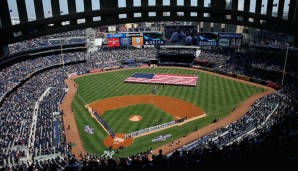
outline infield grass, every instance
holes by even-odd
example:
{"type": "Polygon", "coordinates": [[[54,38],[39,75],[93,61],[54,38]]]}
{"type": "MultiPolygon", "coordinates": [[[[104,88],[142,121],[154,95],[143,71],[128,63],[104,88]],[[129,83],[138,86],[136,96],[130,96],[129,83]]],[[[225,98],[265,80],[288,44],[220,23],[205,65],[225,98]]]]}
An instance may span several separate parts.
{"type": "MultiPolygon", "coordinates": [[[[264,89],[240,82],[220,77],[194,70],[179,68],[138,68],[140,69],[121,70],[82,77],[75,80],[79,86],[79,94],[76,95],[72,105],[79,131],[85,150],[91,153],[98,154],[103,154],[104,150],[109,149],[102,143],[107,134],[95,120],[89,114],[84,105],[99,100],[116,96],[137,95],[148,95],[156,85],[148,84],[141,84],[123,83],[124,79],[130,76],[134,73],[162,73],[175,74],[198,75],[199,79],[196,87],[174,86],[167,85],[163,87],[160,85],[157,95],[168,96],[181,99],[191,103],[199,107],[205,111],[207,115],[206,117],[184,124],[181,126],[176,126],[138,138],[135,138],[133,144],[120,150],[119,157],[125,157],[146,151],[151,148],[156,148],[164,144],[172,141],[194,130],[196,126],[199,129],[211,123],[216,118],[223,118],[229,114],[233,109],[242,103],[250,96],[264,91],[264,89]],[[170,133],[172,137],[165,141],[161,142],[151,142],[154,137],[170,133]],[[89,135],[84,132],[84,128],[87,124],[94,128],[95,135],[89,135]]],[[[138,108],[148,116],[154,112],[158,112],[161,114],[150,122],[144,123],[144,127],[153,124],[162,116],[166,118],[162,122],[167,122],[170,116],[158,110],[151,106],[143,106],[141,105],[128,106],[127,109],[123,108],[107,112],[103,116],[104,118],[116,133],[130,132],[132,130],[141,128],[141,126],[132,127],[133,125],[119,127],[122,119],[128,119],[127,117],[133,113],[138,113],[138,108]],[[114,114],[120,112],[116,110],[120,110],[121,116],[110,118],[114,114]],[[122,115],[127,115],[122,117],[122,115]]]]}
{"type": "Polygon", "coordinates": [[[134,105],[121,108],[108,111],[105,112],[102,116],[103,120],[104,119],[114,132],[119,133],[129,133],[145,128],[151,127],[151,126],[160,124],[172,121],[174,120],[174,117],[157,107],[151,104],[136,104],[138,105],[134,105]],[[136,115],[137,115],[142,117],[143,118],[139,121],[135,122],[129,120],[131,116],[136,115]]]}

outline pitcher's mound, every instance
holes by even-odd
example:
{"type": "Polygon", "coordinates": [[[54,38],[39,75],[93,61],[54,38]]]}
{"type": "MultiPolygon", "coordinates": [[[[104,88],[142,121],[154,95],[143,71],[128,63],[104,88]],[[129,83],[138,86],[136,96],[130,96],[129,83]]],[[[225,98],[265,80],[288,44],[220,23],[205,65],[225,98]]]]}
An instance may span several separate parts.
{"type": "Polygon", "coordinates": [[[120,146],[124,146],[124,148],[128,146],[133,142],[133,138],[132,137],[124,138],[124,135],[126,134],[119,134],[117,133],[115,137],[116,138],[112,138],[112,136],[109,136],[105,138],[104,143],[106,146],[114,148],[119,148],[120,146]]]}
{"type": "Polygon", "coordinates": [[[140,121],[142,118],[142,116],[135,115],[133,116],[132,116],[128,119],[131,121],[140,121]]]}

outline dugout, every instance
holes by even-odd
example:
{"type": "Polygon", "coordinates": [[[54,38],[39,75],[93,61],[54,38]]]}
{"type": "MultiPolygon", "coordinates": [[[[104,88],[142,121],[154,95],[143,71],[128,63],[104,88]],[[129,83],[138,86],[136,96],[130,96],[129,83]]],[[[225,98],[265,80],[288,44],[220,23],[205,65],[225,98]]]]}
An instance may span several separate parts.
{"type": "Polygon", "coordinates": [[[201,47],[191,46],[160,46],[160,48],[156,51],[158,51],[157,56],[157,65],[162,66],[174,66],[191,67],[194,63],[194,59],[196,58],[197,52],[200,48],[201,47]]]}
{"type": "Polygon", "coordinates": [[[152,66],[157,66],[158,64],[158,59],[150,59],[149,61],[149,65],[152,66]]]}

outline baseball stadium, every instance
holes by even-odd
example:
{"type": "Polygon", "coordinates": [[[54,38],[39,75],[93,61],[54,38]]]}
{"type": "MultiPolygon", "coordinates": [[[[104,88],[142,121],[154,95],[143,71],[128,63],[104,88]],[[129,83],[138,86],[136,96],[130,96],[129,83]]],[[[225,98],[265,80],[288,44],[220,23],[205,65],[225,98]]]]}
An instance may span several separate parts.
{"type": "Polygon", "coordinates": [[[73,170],[77,171],[94,170],[124,170],[128,171],[145,170],[200,170],[244,168],[253,169],[257,166],[271,168],[282,167],[286,169],[298,167],[298,151],[297,147],[298,95],[298,55],[297,12],[298,4],[297,0],[189,0],[145,0],[110,0],[43,0],[0,0],[0,7],[0,109],[0,170],[51,170],[73,170]]]}

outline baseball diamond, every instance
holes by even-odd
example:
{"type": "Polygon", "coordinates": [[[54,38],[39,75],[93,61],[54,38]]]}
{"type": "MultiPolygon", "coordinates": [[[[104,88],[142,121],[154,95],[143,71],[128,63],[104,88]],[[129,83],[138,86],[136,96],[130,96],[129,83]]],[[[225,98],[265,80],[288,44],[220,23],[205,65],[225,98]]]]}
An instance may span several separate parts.
{"type": "Polygon", "coordinates": [[[78,130],[66,131],[66,135],[68,140],[76,144],[73,148],[74,153],[85,152],[97,154],[102,154],[105,150],[113,148],[118,150],[117,156],[123,157],[143,151],[151,150],[156,153],[156,149],[163,146],[164,151],[169,153],[174,149],[166,144],[179,139],[180,143],[176,147],[182,146],[187,143],[219,127],[227,124],[241,117],[258,98],[275,91],[267,87],[237,79],[224,76],[195,69],[168,67],[160,67],[158,68],[125,69],[119,70],[102,72],[98,74],[82,75],[66,80],[70,88],[67,95],[64,103],[70,105],[72,100],[72,106],[61,107],[66,113],[68,108],[73,110],[73,114],[66,120],[65,124],[75,124],[78,130]],[[155,95],[150,92],[156,85],[149,84],[125,83],[122,81],[134,73],[142,73],[160,73],[194,75],[198,75],[199,77],[196,87],[171,85],[159,86],[159,90],[155,95]],[[87,125],[91,125],[94,129],[94,135],[85,134],[83,128],[87,125]],[[151,142],[152,140],[163,135],[172,135],[162,141],[151,142]],[[129,119],[136,115],[143,117],[140,121],[134,122],[129,119]],[[101,121],[105,122],[103,124],[91,113],[97,113],[101,121]],[[199,130],[204,130],[206,126],[210,127],[210,123],[212,127],[203,133],[199,130]],[[115,133],[112,135],[106,130],[109,129],[115,133]],[[222,118],[216,123],[211,123],[219,118],[222,118]],[[174,122],[179,119],[179,124],[174,122]]]}
{"type": "MultiPolygon", "coordinates": [[[[174,119],[177,120],[187,117],[187,119],[202,117],[206,116],[202,110],[194,105],[179,99],[164,96],[142,95],[134,95],[132,96],[124,96],[109,98],[102,100],[94,102],[86,106],[90,113],[93,115],[92,111],[97,111],[100,115],[104,115],[107,111],[132,105],[137,104],[151,104],[161,109],[174,116],[174,119]],[[179,106],[179,108],[173,107],[174,106],[179,106]]],[[[141,129],[145,130],[142,132],[137,132],[135,136],[141,136],[147,134],[152,133],[163,128],[165,129],[170,126],[174,126],[175,123],[171,124],[167,124],[163,125],[157,122],[162,121],[164,117],[158,115],[157,116],[158,112],[154,111],[149,108],[145,109],[151,111],[146,115],[154,115],[161,119],[155,123],[156,127],[149,127],[153,125],[142,124],[141,129]],[[145,127],[148,126],[148,128],[145,127]]],[[[117,136],[111,140],[105,140],[105,145],[110,147],[117,148],[121,145],[126,147],[132,143],[131,138],[134,135],[129,135],[128,140],[124,135],[124,139],[120,142],[118,140],[116,144],[114,139],[118,139],[117,136]]],[[[119,112],[121,116],[117,115],[117,113],[112,113],[112,115],[116,115],[117,119],[122,118],[124,112],[126,111],[121,111],[123,112],[119,112]]],[[[145,116],[134,116],[129,118],[130,120],[136,117],[140,120],[139,118],[150,119],[145,116]]],[[[114,127],[121,127],[123,132],[127,130],[120,125],[126,124],[122,121],[121,124],[114,127]]],[[[113,121],[109,123],[110,117],[105,119],[109,125],[114,125],[113,121]]],[[[142,109],[146,108],[146,106],[141,106],[142,109]]],[[[111,139],[110,135],[107,139],[111,139]]],[[[177,125],[181,122],[176,122],[177,125]]],[[[136,108],[131,110],[137,110],[136,108]]],[[[124,118],[123,121],[127,121],[124,118]]],[[[129,121],[128,124],[132,124],[129,121]]],[[[125,110],[130,110],[126,108],[125,110]]]]}

